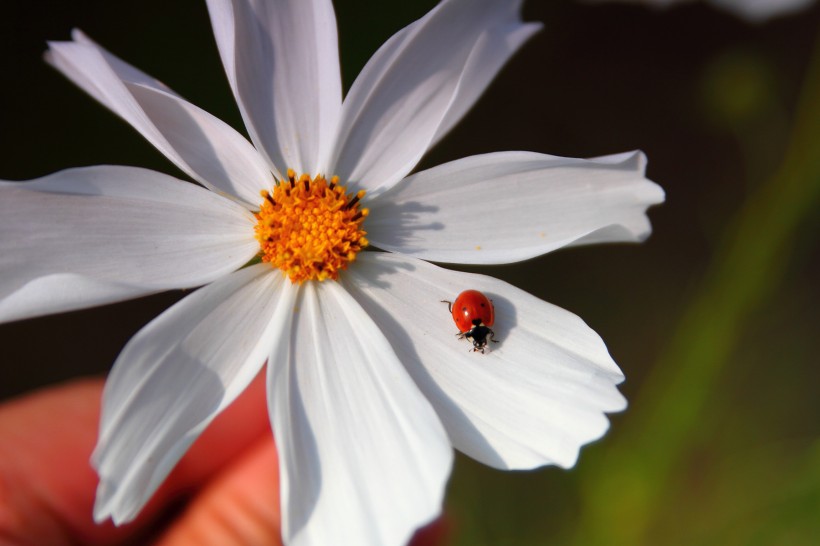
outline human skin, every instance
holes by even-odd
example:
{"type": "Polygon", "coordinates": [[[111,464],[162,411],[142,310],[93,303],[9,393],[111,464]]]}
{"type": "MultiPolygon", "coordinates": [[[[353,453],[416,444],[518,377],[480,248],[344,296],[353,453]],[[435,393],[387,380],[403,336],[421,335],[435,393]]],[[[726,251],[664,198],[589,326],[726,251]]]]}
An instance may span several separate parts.
{"type": "MultiPolygon", "coordinates": [[[[98,525],[91,518],[97,477],[89,461],[96,440],[103,383],[101,379],[84,379],[49,388],[0,404],[0,546],[66,546],[73,545],[104,546],[123,545],[186,546],[281,545],[277,455],[267,419],[263,373],[245,393],[211,424],[183,458],[135,521],[117,528],[110,522],[98,525]]],[[[442,544],[445,530],[441,524],[436,524],[416,535],[412,546],[432,546],[442,544]]]]}

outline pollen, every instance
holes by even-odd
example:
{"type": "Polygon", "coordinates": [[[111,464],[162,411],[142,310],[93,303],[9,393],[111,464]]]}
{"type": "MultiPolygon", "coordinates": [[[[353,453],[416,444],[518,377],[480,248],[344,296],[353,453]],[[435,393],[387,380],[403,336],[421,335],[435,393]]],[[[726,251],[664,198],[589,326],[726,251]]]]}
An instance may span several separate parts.
{"type": "Polygon", "coordinates": [[[361,198],[366,194],[363,190],[355,194],[348,194],[345,186],[339,185],[338,177],[334,177],[328,182],[322,174],[312,178],[305,173],[297,178],[295,171],[288,170],[288,179],[277,182],[272,191],[264,190],[260,193],[263,199],[259,210],[256,214],[255,236],[259,243],[261,260],[281,269],[295,284],[310,280],[337,280],[340,272],[356,259],[357,254],[368,245],[362,225],[369,212],[366,208],[359,208],[361,198]]]}

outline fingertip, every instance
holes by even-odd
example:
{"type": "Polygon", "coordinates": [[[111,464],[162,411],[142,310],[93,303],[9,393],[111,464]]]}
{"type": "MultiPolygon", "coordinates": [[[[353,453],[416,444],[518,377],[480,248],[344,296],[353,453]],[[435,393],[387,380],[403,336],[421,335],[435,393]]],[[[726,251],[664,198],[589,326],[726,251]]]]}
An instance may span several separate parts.
{"type": "Polygon", "coordinates": [[[47,546],[78,543],[93,546],[121,543],[123,539],[135,540],[156,533],[157,526],[165,524],[168,513],[173,513],[224,468],[232,465],[235,459],[262,437],[270,438],[263,379],[256,379],[243,395],[209,426],[135,520],[125,525],[116,526],[109,520],[98,523],[92,517],[98,478],[89,460],[97,439],[103,380],[99,378],[77,380],[43,389],[0,404],[0,498],[0,536],[14,543],[47,546]]]}
{"type": "Polygon", "coordinates": [[[97,378],[85,378],[50,387],[4,402],[0,407],[0,476],[0,536],[20,537],[20,543],[45,545],[74,543],[79,539],[87,545],[105,544],[120,533],[111,526],[97,526],[91,516],[97,477],[88,460],[96,438],[103,381],[97,378]]]}
{"type": "Polygon", "coordinates": [[[271,437],[260,439],[255,446],[236,459],[232,465],[228,467],[188,505],[182,514],[159,540],[155,546],[243,546],[249,544],[264,546],[281,546],[278,466],[276,450],[271,437]]]}

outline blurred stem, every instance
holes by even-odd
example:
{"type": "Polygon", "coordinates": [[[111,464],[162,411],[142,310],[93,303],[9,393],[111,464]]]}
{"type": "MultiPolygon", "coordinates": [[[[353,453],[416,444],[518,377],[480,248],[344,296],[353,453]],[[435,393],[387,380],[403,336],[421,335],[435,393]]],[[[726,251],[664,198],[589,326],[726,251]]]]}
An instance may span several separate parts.
{"type": "Polygon", "coordinates": [[[820,440],[806,446],[806,441],[792,441],[738,453],[722,462],[720,471],[715,473],[706,510],[710,510],[710,515],[699,530],[687,525],[688,536],[671,539],[672,544],[727,545],[755,545],[788,544],[792,546],[816,544],[817,518],[820,508],[820,440]]]}
{"type": "Polygon", "coordinates": [[[585,545],[635,545],[645,543],[650,527],[664,509],[664,495],[686,459],[688,447],[697,443],[702,423],[708,422],[706,404],[722,371],[727,365],[750,315],[775,294],[787,267],[791,243],[797,234],[801,220],[816,209],[820,195],[820,45],[818,41],[804,84],[787,153],[779,171],[751,195],[731,223],[707,273],[669,344],[643,385],[617,438],[587,461],[583,492],[583,511],[576,527],[575,543],[585,545]]]}

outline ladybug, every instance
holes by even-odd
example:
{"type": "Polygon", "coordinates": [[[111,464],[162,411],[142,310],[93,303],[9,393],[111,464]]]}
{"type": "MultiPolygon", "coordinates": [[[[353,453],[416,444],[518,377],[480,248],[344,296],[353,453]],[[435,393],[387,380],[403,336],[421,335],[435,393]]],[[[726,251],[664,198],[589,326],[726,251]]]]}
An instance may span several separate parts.
{"type": "Polygon", "coordinates": [[[459,331],[456,335],[461,339],[465,338],[472,339],[473,347],[473,352],[479,351],[483,354],[488,341],[497,342],[494,338],[494,331],[490,328],[494,323],[494,307],[491,300],[479,291],[470,289],[461,292],[453,302],[442,300],[443,303],[448,303],[448,308],[459,331]]]}

